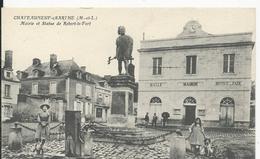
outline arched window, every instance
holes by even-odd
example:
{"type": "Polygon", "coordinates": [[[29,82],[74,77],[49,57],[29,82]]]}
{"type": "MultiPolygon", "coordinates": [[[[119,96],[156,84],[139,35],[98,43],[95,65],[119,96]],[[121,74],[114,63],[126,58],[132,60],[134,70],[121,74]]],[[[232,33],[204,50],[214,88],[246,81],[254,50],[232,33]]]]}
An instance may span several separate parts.
{"type": "Polygon", "coordinates": [[[234,106],[235,104],[234,100],[233,99],[229,97],[226,97],[222,99],[220,103],[221,106],[234,106]]]}
{"type": "Polygon", "coordinates": [[[151,97],[150,104],[157,104],[155,103],[160,104],[162,103],[162,102],[160,98],[158,97],[153,97],[152,99],[151,97]]]}
{"type": "Polygon", "coordinates": [[[183,103],[185,105],[196,105],[196,99],[192,97],[189,97],[185,98],[185,99],[183,103]]]}
{"type": "Polygon", "coordinates": [[[150,102],[150,106],[153,107],[153,106],[157,107],[158,106],[162,106],[162,102],[160,98],[158,97],[155,97],[151,98],[150,102]]]}

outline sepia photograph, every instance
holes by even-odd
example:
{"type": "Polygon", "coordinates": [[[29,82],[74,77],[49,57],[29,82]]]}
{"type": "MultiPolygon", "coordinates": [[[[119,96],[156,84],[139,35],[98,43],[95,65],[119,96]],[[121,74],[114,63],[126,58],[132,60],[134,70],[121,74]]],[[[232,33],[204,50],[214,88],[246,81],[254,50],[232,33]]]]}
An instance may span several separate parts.
{"type": "Polygon", "coordinates": [[[250,159],[255,159],[256,141],[255,116],[256,56],[256,8],[127,8],[119,7],[117,8],[2,8],[1,87],[1,158],[6,159],[64,159],[250,159]]]}

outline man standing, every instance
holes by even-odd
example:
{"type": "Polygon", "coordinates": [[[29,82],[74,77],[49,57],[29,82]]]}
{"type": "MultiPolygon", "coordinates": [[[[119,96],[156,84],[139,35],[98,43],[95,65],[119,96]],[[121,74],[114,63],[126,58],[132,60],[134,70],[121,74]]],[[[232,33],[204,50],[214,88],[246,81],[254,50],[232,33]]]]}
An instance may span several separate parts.
{"type": "Polygon", "coordinates": [[[144,119],[145,121],[145,125],[147,128],[149,121],[149,117],[148,112],[147,112],[144,119]]]}
{"type": "Polygon", "coordinates": [[[124,62],[125,69],[125,73],[128,74],[129,74],[128,69],[129,61],[133,60],[132,59],[133,41],[133,40],[130,36],[126,35],[125,34],[125,27],[123,26],[119,26],[118,28],[118,32],[119,36],[116,40],[116,56],[113,58],[116,58],[118,61],[118,71],[121,76],[122,72],[122,62],[124,62]]]}
{"type": "Polygon", "coordinates": [[[152,126],[155,126],[156,128],[156,125],[158,117],[157,118],[156,114],[155,112],[152,120],[152,126]]]}

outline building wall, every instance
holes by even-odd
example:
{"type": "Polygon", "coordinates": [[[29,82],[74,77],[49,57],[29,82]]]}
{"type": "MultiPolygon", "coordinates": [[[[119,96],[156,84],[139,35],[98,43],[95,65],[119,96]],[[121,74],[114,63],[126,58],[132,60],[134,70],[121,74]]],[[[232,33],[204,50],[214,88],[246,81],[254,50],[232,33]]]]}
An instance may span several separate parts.
{"type": "Polygon", "coordinates": [[[8,103],[16,105],[17,103],[17,95],[19,94],[20,84],[19,82],[13,82],[9,81],[1,80],[1,103],[8,103]],[[5,95],[5,86],[6,84],[11,86],[10,91],[10,98],[6,98],[5,95]]]}
{"type": "Polygon", "coordinates": [[[50,90],[50,82],[56,82],[57,84],[57,90],[56,88],[57,93],[55,94],[58,94],[64,98],[65,98],[66,81],[65,78],[33,78],[31,79],[21,80],[22,87],[22,92],[25,94],[32,94],[32,84],[34,83],[38,83],[38,94],[44,95],[48,95],[50,90]]]}
{"type": "Polygon", "coordinates": [[[96,121],[99,121],[106,122],[109,115],[110,115],[109,110],[111,108],[112,98],[112,93],[110,88],[105,88],[100,86],[96,86],[95,88],[94,99],[95,102],[94,103],[95,107],[94,114],[96,118],[96,121]],[[97,109],[102,109],[102,117],[97,117],[97,109]]]}
{"type": "Polygon", "coordinates": [[[82,121],[83,123],[85,119],[85,115],[90,114],[94,114],[93,104],[94,102],[94,84],[85,82],[85,81],[74,79],[69,78],[68,80],[67,78],[67,85],[65,85],[70,87],[68,88],[66,88],[66,92],[70,92],[69,93],[67,97],[69,98],[68,102],[69,101],[66,109],[69,110],[75,110],[77,109],[83,112],[81,114],[82,116],[82,121]],[[90,89],[91,95],[89,98],[91,100],[86,100],[85,97],[87,96],[86,89],[90,89]],[[77,85],[77,84],[81,84],[81,94],[78,94],[76,89],[77,85]],[[80,97],[75,97],[78,95],[80,97]]]}
{"type": "Polygon", "coordinates": [[[20,83],[19,82],[15,82],[3,80],[1,80],[1,119],[2,121],[6,119],[10,119],[13,115],[13,110],[17,108],[17,103],[18,99],[17,97],[19,93],[20,85],[20,83]],[[5,85],[10,85],[10,97],[5,97],[5,85]]]}
{"type": "MultiPolygon", "coordinates": [[[[161,113],[166,111],[170,113],[170,120],[182,122],[185,112],[185,108],[183,104],[184,99],[189,96],[195,98],[197,102],[196,107],[196,116],[200,117],[207,126],[219,126],[220,106],[221,100],[225,97],[230,97],[234,99],[235,103],[234,122],[235,126],[245,126],[249,121],[250,109],[251,69],[251,56],[252,46],[244,46],[223,47],[200,48],[182,49],[174,49],[163,51],[156,51],[140,52],[139,88],[138,103],[138,118],[144,118],[146,112],[149,112],[151,118],[154,112],[161,113]],[[235,54],[234,73],[223,73],[223,54],[235,54]],[[197,58],[196,74],[186,74],[186,56],[190,56],[195,54],[197,58]],[[162,56],[162,75],[153,75],[153,58],[162,56]],[[161,108],[156,109],[156,110],[150,107],[150,101],[152,97],[159,97],[162,101],[161,108]],[[198,116],[198,110],[200,109],[205,110],[205,116],[198,116]],[[180,109],[180,113],[175,114],[174,109],[180,109]],[[192,87],[191,82],[196,83],[192,87]]],[[[161,46],[163,46],[166,41],[161,40],[161,46]]],[[[161,119],[161,114],[157,115],[161,119]]],[[[160,46],[159,42],[156,43],[160,46]]]]}
{"type": "Polygon", "coordinates": [[[236,78],[234,77],[243,78],[251,78],[251,50],[252,50],[251,46],[240,46],[236,47],[229,47],[207,48],[196,49],[174,50],[163,51],[149,52],[140,52],[140,70],[139,75],[140,81],[144,80],[171,79],[180,79],[211,78],[236,78]],[[235,74],[223,74],[223,54],[230,54],[235,52],[235,74]],[[197,71],[196,75],[186,75],[186,56],[190,55],[197,55],[197,71]],[[152,75],[152,65],[153,63],[152,58],[154,57],[162,57],[162,67],[167,67],[162,69],[162,75],[152,75]],[[240,67],[242,62],[244,67],[240,67]],[[171,66],[172,68],[166,68],[171,66]]]}
{"type": "Polygon", "coordinates": [[[32,78],[30,79],[21,80],[21,85],[22,85],[21,89],[22,93],[20,96],[20,100],[18,102],[17,112],[22,112],[27,113],[33,116],[37,114],[40,110],[39,106],[45,102],[47,102],[46,101],[47,96],[60,97],[62,97],[58,100],[52,98],[48,99],[47,103],[49,103],[51,107],[49,111],[51,115],[52,120],[57,121],[57,120],[61,121],[64,120],[64,111],[67,105],[65,88],[66,90],[66,82],[65,78],[32,78]],[[56,82],[56,94],[50,94],[50,82],[56,82]],[[38,86],[38,93],[36,94],[32,94],[32,84],[37,82],[38,86]],[[37,95],[45,95],[46,97],[37,97],[37,95]],[[29,95],[36,95],[36,97],[32,97],[29,95]]]}
{"type": "Polygon", "coordinates": [[[179,120],[183,120],[185,113],[184,99],[188,97],[192,97],[196,99],[196,116],[200,117],[203,120],[209,121],[213,120],[214,121],[218,121],[219,117],[220,103],[223,98],[227,97],[231,97],[235,102],[235,106],[234,119],[235,121],[248,122],[249,120],[250,111],[248,108],[248,98],[249,96],[248,91],[239,91],[235,92],[229,91],[225,91],[224,93],[221,91],[214,92],[210,91],[206,92],[207,91],[190,91],[164,92],[159,91],[155,92],[146,92],[144,93],[140,92],[140,99],[142,99],[138,106],[138,117],[143,118],[146,112],[149,112],[150,116],[154,113],[160,112],[160,114],[157,114],[160,120],[161,118],[161,112],[170,112],[170,119],[179,120]],[[157,112],[152,109],[154,108],[150,106],[150,101],[152,97],[159,97],[162,101],[161,106],[158,106],[157,112]],[[198,109],[206,110],[205,116],[198,115],[198,109]],[[174,109],[180,109],[180,114],[175,114],[174,109]]]}

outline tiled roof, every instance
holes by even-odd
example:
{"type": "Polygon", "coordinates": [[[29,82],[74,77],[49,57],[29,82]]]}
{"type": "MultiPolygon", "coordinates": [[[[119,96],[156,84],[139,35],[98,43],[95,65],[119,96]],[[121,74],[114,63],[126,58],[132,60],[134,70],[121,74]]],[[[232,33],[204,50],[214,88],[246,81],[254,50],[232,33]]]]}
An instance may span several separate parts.
{"type": "MultiPolygon", "coordinates": [[[[64,60],[62,61],[58,61],[58,65],[61,72],[62,73],[58,76],[65,76],[69,75],[69,73],[73,70],[80,70],[80,67],[72,60],[64,60]]],[[[28,67],[28,68],[23,71],[29,74],[28,75],[29,78],[33,76],[33,70],[37,69],[42,71],[43,73],[44,71],[44,77],[51,77],[52,75],[51,76],[50,62],[46,62],[42,63],[38,66],[34,66],[32,65],[28,67]]]]}
{"type": "MultiPolygon", "coordinates": [[[[80,70],[82,73],[82,79],[86,79],[88,81],[93,82],[99,85],[99,81],[104,80],[104,78],[98,75],[87,72],[79,67],[79,65],[73,60],[65,60],[61,61],[58,61],[58,67],[60,71],[60,74],[55,76],[59,76],[63,77],[70,76],[74,76],[76,72],[80,70]],[[87,75],[88,77],[85,76],[87,75]]],[[[43,77],[54,77],[51,72],[50,63],[51,62],[44,62],[37,66],[33,66],[33,65],[30,66],[22,72],[28,73],[27,79],[28,78],[33,78],[33,71],[36,70],[40,70],[41,73],[43,73],[43,77]]]]}

